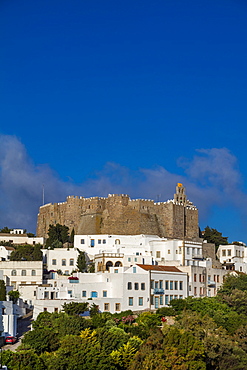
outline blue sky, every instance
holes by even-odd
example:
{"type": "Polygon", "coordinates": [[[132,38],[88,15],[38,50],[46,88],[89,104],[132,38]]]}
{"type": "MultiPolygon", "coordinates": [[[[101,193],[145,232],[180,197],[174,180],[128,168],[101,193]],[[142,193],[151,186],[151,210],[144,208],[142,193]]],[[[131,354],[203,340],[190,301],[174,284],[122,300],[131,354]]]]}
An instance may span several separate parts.
{"type": "Polygon", "coordinates": [[[247,83],[247,3],[241,0],[204,1],[192,0],[114,1],[64,0],[12,1],[2,0],[0,4],[0,66],[0,226],[25,227],[31,231],[35,230],[37,210],[42,201],[42,187],[44,183],[46,202],[64,201],[67,195],[105,196],[109,193],[126,193],[133,197],[165,200],[173,198],[176,182],[181,182],[186,186],[188,198],[199,208],[201,229],[207,225],[218,229],[231,240],[247,241],[247,174],[246,153],[247,83]]]}

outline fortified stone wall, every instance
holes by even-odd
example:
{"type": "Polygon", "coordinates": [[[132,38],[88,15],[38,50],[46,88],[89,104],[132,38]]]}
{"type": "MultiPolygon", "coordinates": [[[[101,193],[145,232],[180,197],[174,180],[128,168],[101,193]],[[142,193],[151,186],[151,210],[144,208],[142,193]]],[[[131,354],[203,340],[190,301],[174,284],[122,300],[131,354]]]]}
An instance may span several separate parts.
{"type": "Polygon", "coordinates": [[[37,236],[47,237],[47,233],[50,225],[60,224],[68,226],[70,231],[74,228],[76,234],[99,234],[132,235],[142,234],[157,235],[161,237],[176,238],[184,238],[195,240],[199,239],[198,230],[198,211],[192,203],[186,200],[185,192],[182,184],[178,184],[173,200],[156,203],[152,200],[132,199],[127,195],[110,195],[106,198],[102,198],[98,197],[88,198],[69,196],[66,201],[62,203],[48,204],[40,207],[37,225],[37,236]],[[182,191],[182,198],[179,198],[182,191]]]}

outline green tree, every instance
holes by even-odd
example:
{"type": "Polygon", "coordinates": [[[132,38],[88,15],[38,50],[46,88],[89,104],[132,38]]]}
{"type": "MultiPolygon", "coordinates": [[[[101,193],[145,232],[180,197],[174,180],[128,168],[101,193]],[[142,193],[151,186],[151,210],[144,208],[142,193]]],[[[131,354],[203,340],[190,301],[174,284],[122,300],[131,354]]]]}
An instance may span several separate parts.
{"type": "Polygon", "coordinates": [[[14,229],[10,229],[6,226],[0,230],[0,233],[11,233],[9,232],[13,230],[14,229]]]}
{"type": "Polygon", "coordinates": [[[62,245],[67,242],[69,242],[69,229],[68,227],[64,225],[57,224],[55,225],[50,225],[49,227],[48,234],[48,238],[46,242],[46,247],[55,248],[56,248],[62,245]]]}
{"type": "Polygon", "coordinates": [[[10,301],[11,301],[15,304],[16,304],[20,296],[20,295],[19,291],[15,290],[15,291],[13,290],[11,291],[9,291],[8,294],[10,301]]]}
{"type": "Polygon", "coordinates": [[[74,238],[75,232],[74,228],[73,228],[70,235],[70,243],[74,244],[74,238]]]}
{"type": "Polygon", "coordinates": [[[247,275],[245,274],[241,274],[236,276],[234,275],[227,275],[224,282],[221,287],[218,293],[219,296],[230,295],[232,294],[233,290],[238,289],[236,290],[247,291],[247,275]]]}
{"type": "Polygon", "coordinates": [[[78,315],[83,313],[88,310],[88,302],[71,302],[67,304],[66,302],[63,306],[63,311],[69,315],[78,315]]]}
{"type": "Polygon", "coordinates": [[[42,248],[41,244],[31,245],[28,244],[24,245],[15,245],[15,250],[11,253],[10,258],[11,261],[19,261],[23,260],[32,261],[42,261],[43,257],[43,255],[41,249],[42,248]]]}
{"type": "Polygon", "coordinates": [[[6,301],[6,289],[5,282],[2,280],[0,280],[0,301],[6,301]]]}
{"type": "Polygon", "coordinates": [[[87,268],[87,266],[85,252],[81,251],[78,249],[77,249],[79,254],[77,258],[77,267],[80,273],[81,272],[85,272],[87,268]]]}
{"type": "Polygon", "coordinates": [[[217,247],[220,245],[224,245],[228,244],[228,237],[223,237],[221,233],[215,229],[211,228],[208,226],[207,226],[204,231],[203,236],[204,240],[207,240],[207,242],[215,244],[216,248],[217,247]]]}

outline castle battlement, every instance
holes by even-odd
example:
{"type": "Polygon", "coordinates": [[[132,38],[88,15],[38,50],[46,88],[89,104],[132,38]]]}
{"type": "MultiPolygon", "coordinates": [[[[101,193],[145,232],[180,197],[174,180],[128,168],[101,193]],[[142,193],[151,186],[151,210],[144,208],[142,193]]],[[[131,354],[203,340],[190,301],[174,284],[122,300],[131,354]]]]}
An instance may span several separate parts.
{"type": "Polygon", "coordinates": [[[108,197],[95,197],[86,198],[79,196],[68,196],[66,202],[56,203],[50,203],[40,207],[38,216],[37,229],[37,236],[47,237],[49,226],[58,223],[69,227],[70,233],[74,228],[75,234],[93,234],[137,235],[141,234],[156,235],[161,237],[176,238],[199,239],[198,224],[198,212],[196,207],[186,198],[185,189],[182,184],[178,184],[173,199],[163,202],[156,202],[150,199],[130,199],[129,195],[125,194],[109,194],[108,197]]]}

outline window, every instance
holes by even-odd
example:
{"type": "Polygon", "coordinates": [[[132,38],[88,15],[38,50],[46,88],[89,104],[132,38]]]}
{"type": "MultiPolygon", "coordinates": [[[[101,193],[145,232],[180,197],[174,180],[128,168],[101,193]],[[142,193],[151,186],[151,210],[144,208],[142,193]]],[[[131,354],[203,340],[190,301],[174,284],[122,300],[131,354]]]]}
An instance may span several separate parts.
{"type": "Polygon", "coordinates": [[[145,290],[145,283],[141,283],[141,290],[145,290]]]}
{"type": "Polygon", "coordinates": [[[217,283],[221,282],[220,281],[220,278],[218,274],[217,276],[217,283]]]}
{"type": "Polygon", "coordinates": [[[240,266],[240,272],[242,272],[242,266],[240,266]]]}
{"type": "Polygon", "coordinates": [[[22,270],[21,273],[22,276],[26,276],[26,270],[22,270]]]}
{"type": "Polygon", "coordinates": [[[115,242],[115,244],[120,244],[120,240],[118,239],[116,239],[115,242]]]}
{"type": "Polygon", "coordinates": [[[179,248],[179,254],[183,253],[182,252],[182,250],[180,246],[179,248]]]}
{"type": "Polygon", "coordinates": [[[120,311],[120,303],[116,303],[115,306],[115,311],[120,311]]]}
{"type": "Polygon", "coordinates": [[[139,306],[143,306],[143,297],[139,297],[139,306]]]}
{"type": "Polygon", "coordinates": [[[176,280],[174,283],[174,289],[177,290],[178,288],[178,282],[176,280]]]}
{"type": "Polygon", "coordinates": [[[93,239],[91,239],[90,244],[91,247],[94,247],[95,245],[95,240],[93,239]]]}
{"type": "Polygon", "coordinates": [[[169,296],[167,295],[165,295],[165,305],[168,305],[169,303],[169,296]]]}
{"type": "Polygon", "coordinates": [[[179,289],[182,290],[183,290],[183,281],[180,281],[179,284],[179,289]]]}
{"type": "Polygon", "coordinates": [[[226,256],[226,250],[222,250],[222,256],[226,256]]]}
{"type": "Polygon", "coordinates": [[[128,261],[129,262],[131,262],[131,258],[129,256],[128,261]]]}
{"type": "Polygon", "coordinates": [[[54,310],[54,312],[58,312],[58,308],[55,307],[54,310]]]}
{"type": "Polygon", "coordinates": [[[129,297],[129,306],[133,306],[133,297],[129,297]]]}
{"type": "Polygon", "coordinates": [[[86,291],[84,291],[86,290],[82,291],[82,297],[86,297],[86,291]]]}
{"type": "Polygon", "coordinates": [[[173,298],[173,295],[170,295],[170,302],[173,298]]]}
{"type": "Polygon", "coordinates": [[[101,244],[101,239],[98,239],[98,244],[101,244]]]}
{"type": "Polygon", "coordinates": [[[49,293],[50,292],[46,291],[44,293],[44,298],[47,299],[49,298],[49,293]]]}
{"type": "Polygon", "coordinates": [[[66,259],[62,259],[62,266],[66,266],[66,259]]]}
{"type": "Polygon", "coordinates": [[[85,244],[85,240],[83,239],[81,239],[81,244],[85,244]]]}
{"type": "Polygon", "coordinates": [[[35,292],[34,290],[33,295],[36,296],[36,291],[35,292]]]}
{"type": "Polygon", "coordinates": [[[174,299],[177,299],[179,297],[176,295],[174,295],[174,299]]]}
{"type": "Polygon", "coordinates": [[[197,294],[197,289],[198,288],[194,287],[194,296],[198,295],[197,294]]]}
{"type": "Polygon", "coordinates": [[[156,251],[156,258],[160,258],[160,251],[156,251]]]}
{"type": "Polygon", "coordinates": [[[17,274],[16,270],[12,270],[11,273],[12,276],[16,276],[17,274]]]}
{"type": "Polygon", "coordinates": [[[65,275],[69,275],[69,270],[65,270],[65,275]]]}
{"type": "Polygon", "coordinates": [[[106,240],[104,238],[103,240],[103,244],[106,244],[106,240]]]}
{"type": "Polygon", "coordinates": [[[183,295],[181,295],[180,294],[179,299],[183,299],[183,295]]]}
{"type": "Polygon", "coordinates": [[[170,254],[170,248],[168,251],[168,254],[170,254]]]}
{"type": "Polygon", "coordinates": [[[104,306],[104,311],[109,311],[109,303],[105,303],[104,306]]]}
{"type": "Polygon", "coordinates": [[[135,256],[134,261],[135,262],[137,262],[137,258],[135,256]]]}
{"type": "Polygon", "coordinates": [[[56,259],[52,259],[52,265],[56,265],[57,262],[56,259]]]}
{"type": "Polygon", "coordinates": [[[68,290],[68,294],[69,294],[71,298],[72,296],[72,290],[68,290]]]}
{"type": "Polygon", "coordinates": [[[70,266],[74,266],[74,259],[72,257],[69,261],[70,266]]]}
{"type": "Polygon", "coordinates": [[[97,296],[98,296],[96,291],[92,291],[91,294],[91,298],[97,298],[97,296]]]}
{"type": "Polygon", "coordinates": [[[197,274],[195,272],[194,277],[194,282],[198,281],[197,280],[197,274]]]}
{"type": "Polygon", "coordinates": [[[47,308],[44,307],[43,310],[45,312],[47,312],[47,308]]]}
{"type": "Polygon", "coordinates": [[[149,300],[152,302],[150,302],[152,306],[154,303],[154,295],[151,295],[151,299],[149,300]]]}
{"type": "Polygon", "coordinates": [[[114,273],[118,273],[118,269],[114,269],[114,273]]]}
{"type": "Polygon", "coordinates": [[[136,267],[133,267],[133,273],[136,273],[136,267]]]}
{"type": "Polygon", "coordinates": [[[132,283],[130,282],[128,282],[127,287],[128,290],[131,290],[132,288],[132,283]]]}
{"type": "Polygon", "coordinates": [[[187,254],[190,254],[190,249],[191,248],[187,247],[187,254]]]}
{"type": "Polygon", "coordinates": [[[134,288],[135,290],[139,290],[139,283],[134,283],[134,288]]]}
{"type": "Polygon", "coordinates": [[[36,270],[32,270],[31,273],[32,276],[36,276],[36,270]]]}
{"type": "Polygon", "coordinates": [[[163,295],[161,295],[160,298],[160,305],[163,305],[163,295]]]}
{"type": "Polygon", "coordinates": [[[170,281],[170,290],[173,290],[173,281],[170,281]]]}
{"type": "Polygon", "coordinates": [[[227,251],[227,255],[230,256],[231,256],[231,249],[228,249],[227,251]]]}
{"type": "Polygon", "coordinates": [[[165,289],[168,290],[169,288],[169,281],[165,281],[165,289]]]}
{"type": "Polygon", "coordinates": [[[107,291],[104,290],[103,293],[103,297],[107,297],[107,291]]]}
{"type": "Polygon", "coordinates": [[[154,280],[151,280],[150,285],[151,283],[151,289],[154,289],[154,280]]]}

